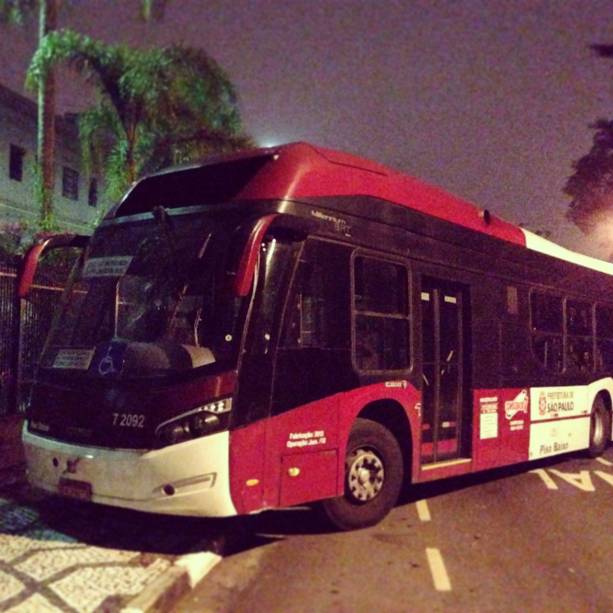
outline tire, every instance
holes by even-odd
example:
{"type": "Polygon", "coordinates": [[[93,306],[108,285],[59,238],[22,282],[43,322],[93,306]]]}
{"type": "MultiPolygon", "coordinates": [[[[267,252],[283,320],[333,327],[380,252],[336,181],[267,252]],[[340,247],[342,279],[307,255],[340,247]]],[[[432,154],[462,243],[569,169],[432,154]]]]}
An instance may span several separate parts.
{"type": "Polygon", "coordinates": [[[397,502],[403,482],[403,458],[398,442],[392,433],[379,423],[366,419],[358,418],[352,428],[348,442],[345,461],[345,492],[343,496],[322,501],[321,508],[326,519],[335,527],[342,530],[348,530],[366,527],[376,524],[388,514],[397,502]]]}
{"type": "Polygon", "coordinates": [[[588,452],[589,457],[594,458],[601,456],[606,448],[611,435],[611,415],[607,408],[601,394],[595,398],[592,408],[590,423],[590,432],[588,452]]]}

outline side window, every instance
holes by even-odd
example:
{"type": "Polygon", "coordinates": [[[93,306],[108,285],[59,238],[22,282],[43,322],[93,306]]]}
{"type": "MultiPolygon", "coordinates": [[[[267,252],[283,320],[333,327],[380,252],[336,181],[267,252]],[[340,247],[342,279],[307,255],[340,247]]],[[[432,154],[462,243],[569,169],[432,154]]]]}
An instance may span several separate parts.
{"type": "Polygon", "coordinates": [[[594,366],[593,337],[593,309],[590,303],[567,299],[566,304],[567,361],[567,367],[584,372],[592,371],[594,366]]]}
{"type": "Polygon", "coordinates": [[[596,309],[596,323],[597,345],[597,367],[602,368],[609,371],[613,369],[613,306],[598,305],[596,309]]]}
{"type": "Polygon", "coordinates": [[[311,239],[306,244],[296,272],[294,287],[287,310],[284,334],[281,343],[282,348],[321,349],[349,349],[349,310],[347,304],[349,293],[348,262],[349,251],[347,247],[333,243],[311,239]]]}
{"type": "Polygon", "coordinates": [[[529,335],[525,325],[524,316],[520,317],[520,307],[527,298],[527,292],[525,288],[516,286],[506,286],[506,311],[499,321],[499,343],[500,369],[503,375],[513,376],[525,372],[529,366],[525,357],[529,350],[529,335]]]}
{"type": "Polygon", "coordinates": [[[272,238],[263,242],[260,248],[259,278],[257,282],[257,289],[249,325],[248,350],[252,355],[268,355],[274,340],[275,332],[278,328],[282,312],[284,294],[287,290],[287,285],[291,275],[293,262],[298,246],[294,243],[272,238]]]}
{"type": "Polygon", "coordinates": [[[357,383],[351,362],[350,291],[350,259],[352,247],[315,238],[309,238],[305,243],[298,262],[285,310],[283,330],[277,351],[272,411],[277,414],[292,408],[354,387],[357,383]]]}
{"type": "Polygon", "coordinates": [[[273,357],[281,320],[283,307],[295,261],[302,244],[291,241],[280,240],[270,235],[263,242],[260,249],[257,277],[251,315],[249,320],[240,376],[240,390],[238,398],[238,419],[247,421],[268,415],[270,408],[274,369],[273,357]]]}
{"type": "Polygon", "coordinates": [[[530,302],[531,314],[532,348],[534,354],[541,364],[549,371],[557,373],[561,372],[563,368],[563,302],[561,297],[542,292],[536,291],[531,294],[530,302]]]}
{"type": "Polygon", "coordinates": [[[507,314],[512,315],[519,315],[519,307],[518,288],[514,286],[507,286],[506,291],[506,308],[507,314]]]}
{"type": "Polygon", "coordinates": [[[359,256],[354,258],[353,273],[354,288],[353,317],[355,343],[354,348],[354,361],[358,370],[367,372],[406,369],[410,364],[409,314],[408,301],[408,270],[404,265],[368,256],[359,256]]]}

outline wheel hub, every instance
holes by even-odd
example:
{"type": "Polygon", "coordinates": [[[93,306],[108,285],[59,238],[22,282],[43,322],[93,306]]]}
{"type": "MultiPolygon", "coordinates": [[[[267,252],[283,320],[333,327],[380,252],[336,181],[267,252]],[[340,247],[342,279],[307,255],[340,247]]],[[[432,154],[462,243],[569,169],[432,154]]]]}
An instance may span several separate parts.
{"type": "Polygon", "coordinates": [[[379,456],[371,450],[365,449],[356,449],[349,458],[349,464],[347,476],[347,484],[350,495],[357,501],[362,502],[366,502],[376,497],[380,492],[383,486],[384,480],[384,469],[383,464],[379,456]]]}

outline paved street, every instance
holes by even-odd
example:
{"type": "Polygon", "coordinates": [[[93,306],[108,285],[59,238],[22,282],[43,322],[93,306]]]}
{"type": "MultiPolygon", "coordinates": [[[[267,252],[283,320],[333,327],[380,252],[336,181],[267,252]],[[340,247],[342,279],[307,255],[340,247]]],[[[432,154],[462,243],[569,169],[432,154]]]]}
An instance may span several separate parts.
{"type": "Polygon", "coordinates": [[[613,611],[613,586],[610,563],[613,546],[613,497],[613,447],[600,461],[576,455],[415,488],[410,500],[399,506],[378,526],[350,533],[329,533],[312,512],[306,510],[271,513],[245,519],[245,540],[241,549],[214,569],[204,582],[175,608],[176,613],[197,610],[244,612],[263,611],[303,612],[318,611],[351,612],[386,611],[577,611],[595,613],[613,611]]]}
{"type": "Polygon", "coordinates": [[[78,503],[32,493],[26,486],[0,489],[0,611],[117,611],[142,590],[144,586],[159,578],[181,554],[202,550],[214,545],[211,530],[216,524],[201,520],[156,516],[78,503]]]}
{"type": "Polygon", "coordinates": [[[601,612],[613,610],[613,585],[610,580],[610,552],[613,548],[611,496],[613,492],[613,448],[602,458],[594,461],[578,455],[413,488],[409,498],[378,526],[349,533],[331,532],[310,509],[297,509],[226,520],[210,520],[157,516],[77,503],[33,493],[25,486],[0,489],[0,611],[118,611],[146,587],[159,580],[178,557],[186,553],[213,550],[226,554],[224,559],[195,590],[175,606],[176,613],[197,610],[244,612],[256,610],[301,612],[314,611],[527,611],[562,610],[601,612]]]}

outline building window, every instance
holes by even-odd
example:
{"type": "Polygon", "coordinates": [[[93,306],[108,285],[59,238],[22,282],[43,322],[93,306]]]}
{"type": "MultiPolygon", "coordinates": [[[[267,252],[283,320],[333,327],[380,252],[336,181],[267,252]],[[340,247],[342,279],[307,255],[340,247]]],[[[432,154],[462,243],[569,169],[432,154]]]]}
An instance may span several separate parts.
{"type": "Polygon", "coordinates": [[[63,167],[62,186],[62,195],[67,198],[74,200],[78,200],[79,196],[79,173],[73,169],[67,167],[63,167]]]}
{"type": "Polygon", "coordinates": [[[98,193],[97,178],[91,178],[90,180],[88,194],[88,204],[92,207],[96,207],[98,202],[98,193]]]}
{"type": "Polygon", "coordinates": [[[9,161],[9,175],[10,179],[21,182],[23,179],[23,162],[25,154],[25,150],[15,145],[11,144],[10,146],[9,161]]]}

